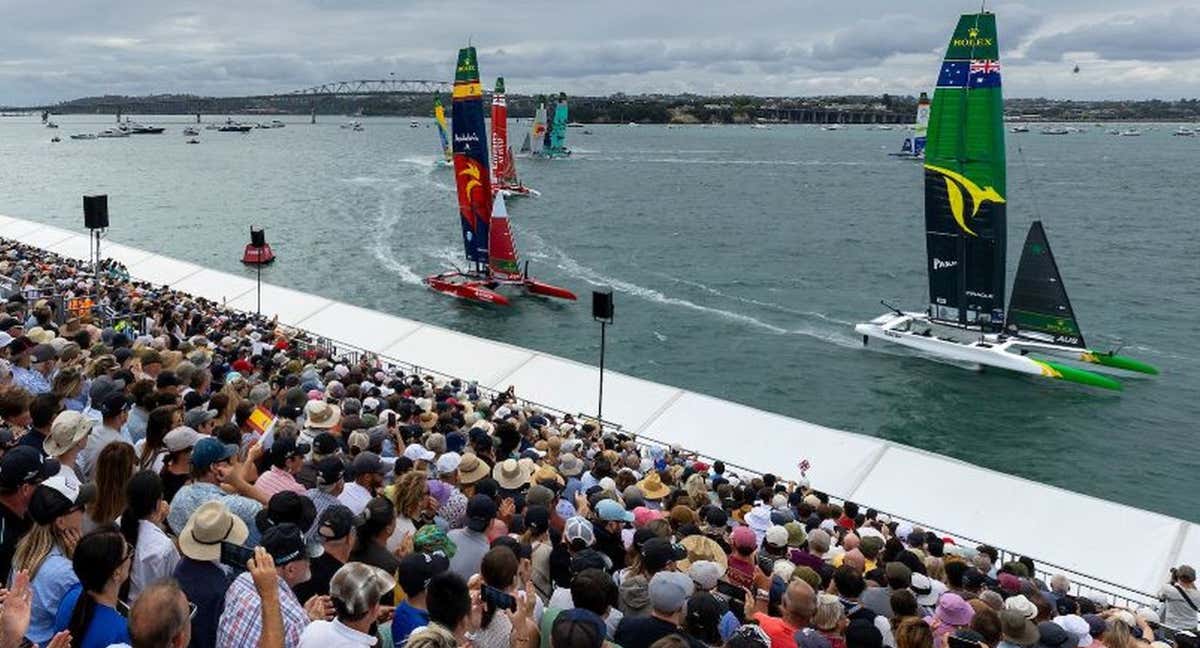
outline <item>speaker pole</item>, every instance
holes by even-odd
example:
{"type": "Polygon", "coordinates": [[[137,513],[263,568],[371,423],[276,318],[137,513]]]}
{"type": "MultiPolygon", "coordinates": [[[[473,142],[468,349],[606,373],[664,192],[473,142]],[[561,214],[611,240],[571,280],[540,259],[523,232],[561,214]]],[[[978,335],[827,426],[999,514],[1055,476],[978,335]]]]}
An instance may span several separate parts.
{"type": "Polygon", "coordinates": [[[261,316],[261,274],[262,264],[256,264],[257,284],[257,305],[256,309],[257,315],[261,316]]]}
{"type": "Polygon", "coordinates": [[[598,398],[597,415],[602,430],[603,428],[603,385],[606,350],[606,327],[613,322],[614,313],[611,289],[593,291],[593,319],[601,324],[598,398]]]}

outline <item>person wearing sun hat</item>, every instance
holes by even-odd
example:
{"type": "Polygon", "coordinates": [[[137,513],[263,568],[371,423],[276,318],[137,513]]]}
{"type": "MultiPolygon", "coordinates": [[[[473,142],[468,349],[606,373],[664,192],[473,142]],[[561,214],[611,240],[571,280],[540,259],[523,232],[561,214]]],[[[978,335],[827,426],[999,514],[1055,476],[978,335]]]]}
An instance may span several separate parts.
{"type": "Polygon", "coordinates": [[[930,623],[933,633],[935,647],[944,648],[947,643],[946,637],[959,629],[967,626],[974,615],[974,609],[959,595],[952,593],[945,593],[939,599],[930,623]]]}
{"type": "Polygon", "coordinates": [[[221,542],[243,545],[250,531],[241,519],[231,514],[226,506],[217,500],[201,505],[189,519],[178,539],[181,558],[173,574],[188,599],[197,608],[192,620],[194,645],[215,646],[217,624],[223,605],[229,579],[219,562],[221,542]]]}
{"type": "Polygon", "coordinates": [[[168,515],[168,522],[173,532],[181,533],[191,515],[203,504],[211,500],[221,501],[250,528],[250,544],[257,544],[259,533],[254,527],[255,517],[262,508],[261,502],[244,495],[226,493],[220,486],[224,484],[232,485],[239,492],[262,496],[253,486],[246,484],[241,475],[240,466],[233,465],[238,449],[237,445],[223,443],[214,437],[205,437],[196,442],[191,455],[191,461],[193,482],[180,488],[171,502],[171,509],[168,515]]]}
{"type": "Polygon", "coordinates": [[[93,428],[93,421],[81,413],[69,410],[65,410],[57,415],[51,425],[50,433],[43,442],[42,449],[45,455],[58,461],[78,477],[78,470],[75,464],[78,455],[86,445],[87,439],[93,428]]]}
{"type": "Polygon", "coordinates": [[[640,481],[636,484],[641,492],[646,502],[648,508],[658,509],[661,508],[661,500],[671,493],[671,489],[662,482],[658,471],[651,471],[640,481]]]}
{"type": "Polygon", "coordinates": [[[517,491],[528,485],[530,477],[529,472],[516,459],[507,459],[496,464],[492,471],[492,478],[496,480],[501,489],[508,491],[517,491]]]}

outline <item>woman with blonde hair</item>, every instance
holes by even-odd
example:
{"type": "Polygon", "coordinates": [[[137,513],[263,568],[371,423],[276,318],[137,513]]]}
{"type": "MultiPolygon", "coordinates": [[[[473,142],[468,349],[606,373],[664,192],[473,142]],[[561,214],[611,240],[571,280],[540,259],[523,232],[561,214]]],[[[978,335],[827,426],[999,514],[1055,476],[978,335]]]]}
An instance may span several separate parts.
{"type": "Polygon", "coordinates": [[[76,411],[83,411],[87,404],[88,399],[84,392],[84,381],[81,371],[75,367],[62,367],[55,375],[51,384],[51,392],[62,404],[65,409],[76,411]]]}
{"type": "Polygon", "coordinates": [[[942,558],[934,556],[930,556],[925,559],[924,563],[926,568],[926,575],[931,579],[943,582],[944,583],[946,579],[945,564],[942,558]]]}
{"type": "Polygon", "coordinates": [[[101,450],[96,462],[95,479],[97,498],[87,506],[86,515],[82,521],[83,529],[85,533],[100,527],[113,524],[126,506],[125,486],[134,473],[137,461],[133,447],[126,443],[114,442],[107,445],[101,450]]]}
{"type": "Polygon", "coordinates": [[[425,473],[413,470],[402,475],[393,488],[393,502],[396,513],[396,522],[394,531],[387,541],[387,549],[393,553],[403,544],[405,539],[415,533],[418,526],[425,523],[420,519],[423,511],[428,504],[429,494],[427,479],[425,473]]]}
{"type": "Polygon", "coordinates": [[[453,633],[437,624],[431,624],[414,630],[404,644],[404,648],[457,648],[458,644],[453,633]]]}
{"type": "Polygon", "coordinates": [[[32,528],[18,541],[13,558],[13,573],[24,571],[29,576],[32,615],[26,637],[36,645],[44,645],[54,634],[55,615],[61,600],[79,581],[73,568],[72,557],[81,533],[83,507],[96,494],[91,484],[81,488],[76,480],[60,470],[58,474],[47,479],[35,489],[29,505],[28,514],[33,523],[32,528]]]}

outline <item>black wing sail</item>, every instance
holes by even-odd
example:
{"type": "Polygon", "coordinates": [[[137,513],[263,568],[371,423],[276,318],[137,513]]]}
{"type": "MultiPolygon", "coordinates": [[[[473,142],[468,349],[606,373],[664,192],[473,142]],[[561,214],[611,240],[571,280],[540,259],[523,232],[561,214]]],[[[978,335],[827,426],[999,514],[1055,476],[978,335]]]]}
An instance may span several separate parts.
{"type": "Polygon", "coordinates": [[[1023,247],[1015,279],[1008,311],[1006,327],[1010,334],[1034,340],[1075,347],[1087,348],[1077,322],[1051,249],[1040,221],[1034,221],[1031,225],[1023,247]]]}

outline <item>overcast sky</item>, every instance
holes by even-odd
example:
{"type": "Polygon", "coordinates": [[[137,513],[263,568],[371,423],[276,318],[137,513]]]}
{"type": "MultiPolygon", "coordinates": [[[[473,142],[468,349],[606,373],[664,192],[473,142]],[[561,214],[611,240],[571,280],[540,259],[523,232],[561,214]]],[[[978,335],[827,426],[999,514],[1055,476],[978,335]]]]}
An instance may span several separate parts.
{"type": "MultiPolygon", "coordinates": [[[[470,38],[479,49],[484,82],[504,74],[510,93],[565,91],[572,94],[679,92],[778,95],[914,93],[930,89],[957,14],[977,8],[978,2],[863,0],[850,2],[687,0],[215,0],[183,2],[176,0],[71,1],[46,5],[26,0],[0,0],[0,104],[21,105],[103,94],[187,93],[226,95],[284,92],[335,80],[385,77],[451,79],[455,52],[470,38]]],[[[1005,93],[1014,97],[1109,98],[1200,97],[1200,2],[1169,0],[1044,0],[988,3],[998,15],[1005,93]]]]}

